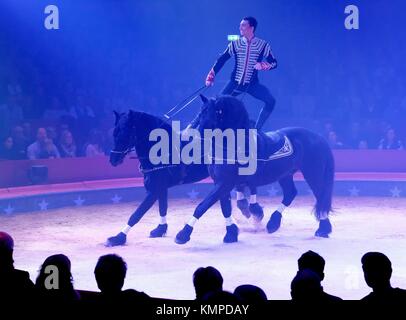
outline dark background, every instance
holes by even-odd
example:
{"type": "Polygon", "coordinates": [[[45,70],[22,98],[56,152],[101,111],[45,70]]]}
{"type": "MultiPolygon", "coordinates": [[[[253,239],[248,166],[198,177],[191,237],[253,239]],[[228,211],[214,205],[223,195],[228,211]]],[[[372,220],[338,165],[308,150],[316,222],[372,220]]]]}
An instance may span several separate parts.
{"type": "MultiPolygon", "coordinates": [[[[161,115],[181,100],[204,84],[205,77],[218,56],[227,46],[227,34],[239,34],[238,27],[243,16],[252,15],[258,19],[257,36],[268,41],[278,62],[278,69],[260,73],[260,81],[269,87],[276,99],[276,108],[264,128],[272,131],[282,126],[301,125],[327,136],[333,130],[345,148],[358,148],[359,141],[366,140],[369,148],[377,148],[389,128],[395,129],[398,140],[406,139],[405,40],[405,16],[406,2],[391,0],[346,1],[330,0],[204,1],[168,0],[139,0],[135,1],[101,0],[48,1],[36,0],[1,0],[0,5],[0,105],[7,105],[10,95],[8,84],[17,82],[23,90],[17,104],[22,112],[14,112],[11,106],[0,108],[0,133],[3,142],[15,125],[29,122],[33,137],[38,126],[59,126],[64,123],[72,130],[76,140],[84,145],[91,129],[101,130],[104,135],[106,151],[109,147],[110,130],[113,125],[112,110],[125,111],[131,108],[161,115]],[[344,7],[350,4],[358,5],[360,13],[360,30],[346,30],[344,7]],[[89,122],[69,118],[69,112],[78,99],[95,111],[89,122]],[[50,3],[59,7],[60,30],[46,30],[44,9],[50,3]]],[[[230,60],[216,78],[215,86],[208,91],[208,95],[218,94],[229,77],[234,62],[230,60]]],[[[252,117],[256,119],[262,104],[247,95],[244,100],[252,117]]],[[[200,107],[197,102],[177,117],[186,125],[200,107]]]]}

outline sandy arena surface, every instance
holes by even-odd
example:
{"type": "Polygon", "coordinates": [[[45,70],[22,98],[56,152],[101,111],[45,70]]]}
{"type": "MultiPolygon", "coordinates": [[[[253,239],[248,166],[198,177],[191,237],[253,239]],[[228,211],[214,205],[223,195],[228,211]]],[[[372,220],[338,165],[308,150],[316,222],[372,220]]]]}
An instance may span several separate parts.
{"type": "Polygon", "coordinates": [[[256,226],[240,214],[233,201],[234,217],[240,228],[239,243],[223,244],[222,240],[225,233],[225,224],[218,205],[214,206],[195,226],[191,241],[185,245],[174,244],[175,235],[192,214],[199,200],[175,199],[170,200],[168,215],[169,230],[165,238],[149,239],[149,232],[158,224],[158,209],[155,205],[129,233],[127,246],[106,249],[103,244],[107,237],[115,234],[124,226],[137,203],[77,207],[7,216],[0,216],[0,229],[9,233],[15,238],[15,267],[30,271],[31,279],[35,280],[39,266],[48,255],[62,252],[71,258],[76,289],[97,290],[93,272],[98,256],[110,253],[117,253],[125,259],[129,267],[125,287],[143,291],[152,296],[177,299],[194,299],[192,275],[196,267],[212,265],[221,271],[224,278],[224,289],[231,291],[240,284],[249,283],[262,287],[270,299],[290,299],[290,283],[297,270],[297,260],[304,251],[313,250],[322,255],[326,261],[324,287],[325,291],[347,299],[358,299],[370,292],[364,281],[360,261],[362,255],[368,251],[382,251],[392,260],[393,273],[392,285],[406,288],[406,198],[339,197],[334,199],[335,212],[332,216],[333,233],[329,239],[321,239],[313,236],[317,225],[311,213],[313,197],[298,197],[291,207],[285,211],[281,229],[275,234],[267,234],[265,227],[271,213],[279,202],[279,198],[259,197],[259,202],[265,206],[265,217],[262,225],[256,226]]]}

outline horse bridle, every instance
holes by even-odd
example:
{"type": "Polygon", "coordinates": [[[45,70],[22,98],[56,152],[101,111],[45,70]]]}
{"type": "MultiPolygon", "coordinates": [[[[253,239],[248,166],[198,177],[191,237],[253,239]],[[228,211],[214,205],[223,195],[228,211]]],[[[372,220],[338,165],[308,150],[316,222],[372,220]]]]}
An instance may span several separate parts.
{"type": "Polygon", "coordinates": [[[133,151],[135,151],[135,147],[130,147],[132,148],[127,148],[126,150],[120,151],[115,150],[111,150],[110,153],[116,154],[120,154],[125,156],[129,153],[133,151]]]}

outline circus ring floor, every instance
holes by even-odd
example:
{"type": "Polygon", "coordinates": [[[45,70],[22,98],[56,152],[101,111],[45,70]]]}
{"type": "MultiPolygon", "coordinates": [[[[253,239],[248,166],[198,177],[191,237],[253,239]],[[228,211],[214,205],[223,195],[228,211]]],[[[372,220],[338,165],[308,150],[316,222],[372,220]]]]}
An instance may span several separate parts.
{"type": "Polygon", "coordinates": [[[62,252],[71,258],[76,289],[98,290],[92,273],[98,257],[108,253],[117,253],[125,259],[128,265],[128,271],[125,287],[141,290],[155,297],[178,299],[194,299],[192,275],[197,267],[211,265],[220,270],[224,278],[224,289],[231,291],[240,284],[248,283],[257,285],[264,289],[270,299],[290,299],[290,282],[297,271],[297,260],[302,253],[308,250],[316,251],[326,259],[324,290],[346,299],[358,299],[370,292],[363,279],[360,258],[366,251],[382,251],[392,260],[393,271],[392,286],[406,287],[406,233],[406,198],[400,194],[405,182],[394,179],[384,179],[373,188],[386,190],[387,195],[360,196],[371,182],[364,179],[354,184],[355,179],[349,179],[347,185],[336,184],[338,190],[344,190],[342,194],[335,194],[334,201],[335,212],[331,217],[334,230],[329,240],[313,237],[317,225],[311,213],[314,201],[304,184],[299,183],[300,194],[290,208],[285,211],[281,229],[276,234],[268,234],[264,227],[271,213],[280,202],[277,185],[260,191],[258,199],[265,209],[265,217],[261,225],[255,225],[240,214],[233,201],[233,216],[240,228],[239,243],[224,244],[225,224],[218,205],[214,206],[196,225],[190,242],[184,245],[174,244],[174,237],[193,212],[194,208],[210,186],[206,184],[189,186],[183,190],[188,196],[180,196],[171,190],[168,214],[169,231],[166,237],[157,239],[148,238],[149,232],[159,222],[158,209],[155,205],[130,232],[127,245],[122,247],[106,248],[103,244],[106,238],[117,233],[124,225],[144,193],[141,187],[126,189],[103,188],[98,191],[98,200],[102,194],[110,203],[89,201],[97,192],[82,190],[79,196],[72,191],[64,193],[55,186],[48,189],[47,198],[44,192],[32,192],[31,198],[14,190],[14,197],[2,196],[0,204],[0,229],[9,233],[15,238],[15,267],[30,271],[31,279],[35,280],[39,266],[48,255],[62,252]],[[40,201],[32,211],[16,210],[22,201],[40,201]],[[52,204],[58,195],[62,204],[70,196],[71,206],[52,204]],[[125,190],[136,199],[125,201],[125,190]]]}

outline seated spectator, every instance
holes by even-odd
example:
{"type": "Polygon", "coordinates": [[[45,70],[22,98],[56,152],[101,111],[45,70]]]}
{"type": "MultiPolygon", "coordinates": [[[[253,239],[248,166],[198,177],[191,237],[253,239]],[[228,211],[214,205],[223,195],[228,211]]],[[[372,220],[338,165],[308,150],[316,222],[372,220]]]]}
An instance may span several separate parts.
{"type": "Polygon", "coordinates": [[[6,137],[0,146],[0,159],[5,160],[12,160],[17,159],[17,155],[13,144],[13,139],[11,136],[7,136],[9,137],[6,137]]]}
{"type": "Polygon", "coordinates": [[[12,130],[12,132],[13,144],[16,151],[17,159],[27,159],[27,148],[31,141],[25,134],[24,129],[23,127],[19,126],[15,126],[12,130]]]}
{"type": "Polygon", "coordinates": [[[227,291],[219,290],[221,291],[214,291],[210,292],[203,297],[202,301],[203,301],[209,304],[221,304],[226,305],[241,304],[242,302],[240,298],[234,294],[227,291]]]}
{"type": "Polygon", "coordinates": [[[389,150],[403,150],[403,145],[401,141],[402,140],[397,139],[395,130],[391,128],[387,130],[385,137],[381,139],[378,148],[379,149],[384,150],[382,149],[389,150]]]}
{"type": "Polygon", "coordinates": [[[238,297],[243,303],[252,304],[264,302],[268,300],[267,296],[263,290],[256,286],[247,284],[245,285],[241,285],[237,287],[234,291],[234,295],[238,297]]]}
{"type": "Polygon", "coordinates": [[[335,131],[330,131],[328,135],[328,140],[329,144],[332,149],[343,149],[345,148],[343,143],[340,141],[339,140],[335,131]]]}
{"type": "Polygon", "coordinates": [[[195,290],[196,296],[196,300],[202,300],[207,294],[215,292],[222,291],[223,289],[223,279],[221,274],[218,270],[211,266],[205,268],[201,267],[196,270],[193,275],[193,283],[195,290]]]}
{"type": "Polygon", "coordinates": [[[8,303],[29,301],[32,297],[34,286],[31,280],[28,272],[20,270],[14,268],[13,254],[14,242],[12,238],[9,234],[0,231],[0,304],[2,307],[7,305],[8,303]]]}
{"type": "Polygon", "coordinates": [[[362,257],[361,262],[365,280],[368,286],[372,288],[372,292],[363,298],[362,301],[374,303],[406,303],[406,290],[392,287],[390,281],[392,274],[392,269],[391,262],[387,256],[379,252],[368,252],[362,257]]]}
{"type": "Polygon", "coordinates": [[[77,150],[76,145],[73,139],[72,133],[68,130],[64,130],[61,135],[61,137],[59,147],[60,154],[62,158],[67,158],[76,157],[77,155],[77,150]]]}
{"type": "Polygon", "coordinates": [[[71,263],[68,257],[62,254],[48,256],[42,265],[38,276],[36,280],[35,286],[37,297],[40,303],[48,304],[73,303],[79,301],[79,295],[73,287],[73,278],[71,272],[71,263]],[[57,272],[50,268],[51,267],[57,267],[57,272]],[[51,277],[53,281],[50,280],[51,277]]]}
{"type": "Polygon", "coordinates": [[[48,108],[46,109],[43,115],[43,118],[47,120],[51,120],[56,121],[69,114],[61,102],[59,98],[55,97],[52,97],[51,101],[48,108]]]}
{"type": "Polygon", "coordinates": [[[291,283],[291,296],[293,302],[301,302],[322,303],[337,302],[341,300],[333,296],[328,295],[323,293],[323,289],[321,285],[321,280],[317,273],[309,269],[304,269],[299,271],[298,271],[291,283]]]}
{"type": "Polygon", "coordinates": [[[58,134],[57,129],[53,126],[49,126],[46,128],[47,138],[51,139],[53,143],[56,143],[58,140],[58,134]]]}
{"type": "Polygon", "coordinates": [[[27,149],[27,153],[28,159],[33,160],[38,159],[59,158],[60,156],[59,151],[53,143],[52,140],[48,139],[46,131],[44,128],[39,128],[37,132],[37,139],[33,144],[29,145],[27,149]]]}
{"type": "Polygon", "coordinates": [[[83,95],[79,95],[78,97],[77,95],[76,102],[71,107],[69,113],[70,111],[71,116],[79,120],[84,120],[95,119],[95,112],[91,106],[87,103],[85,98],[83,95]]]}
{"type": "MultiPolygon", "coordinates": [[[[324,258],[315,252],[311,251],[306,251],[298,260],[298,270],[300,271],[308,269],[316,273],[320,280],[320,282],[324,280],[325,275],[324,272],[325,262],[324,258]]],[[[325,292],[324,291],[322,286],[320,286],[321,292],[323,299],[332,301],[337,300],[342,300],[341,298],[331,295],[325,292]]]]}
{"type": "Polygon", "coordinates": [[[101,132],[98,130],[95,129],[91,130],[88,142],[85,147],[85,153],[86,157],[91,157],[105,155],[103,148],[103,136],[101,132]]]}
{"type": "Polygon", "coordinates": [[[23,109],[17,96],[15,96],[9,95],[7,101],[8,113],[8,117],[11,124],[14,125],[21,122],[24,118],[23,113],[23,109]]]}
{"type": "Polygon", "coordinates": [[[360,140],[358,145],[358,149],[361,150],[365,150],[369,149],[367,140],[360,140]]]}
{"type": "Polygon", "coordinates": [[[149,300],[149,296],[143,292],[139,292],[133,289],[130,289],[122,291],[127,270],[127,266],[124,260],[120,256],[113,254],[109,254],[100,257],[95,268],[94,272],[97,284],[101,292],[97,297],[95,302],[102,305],[109,304],[114,304],[118,303],[126,305],[134,303],[142,303],[149,300]]]}

